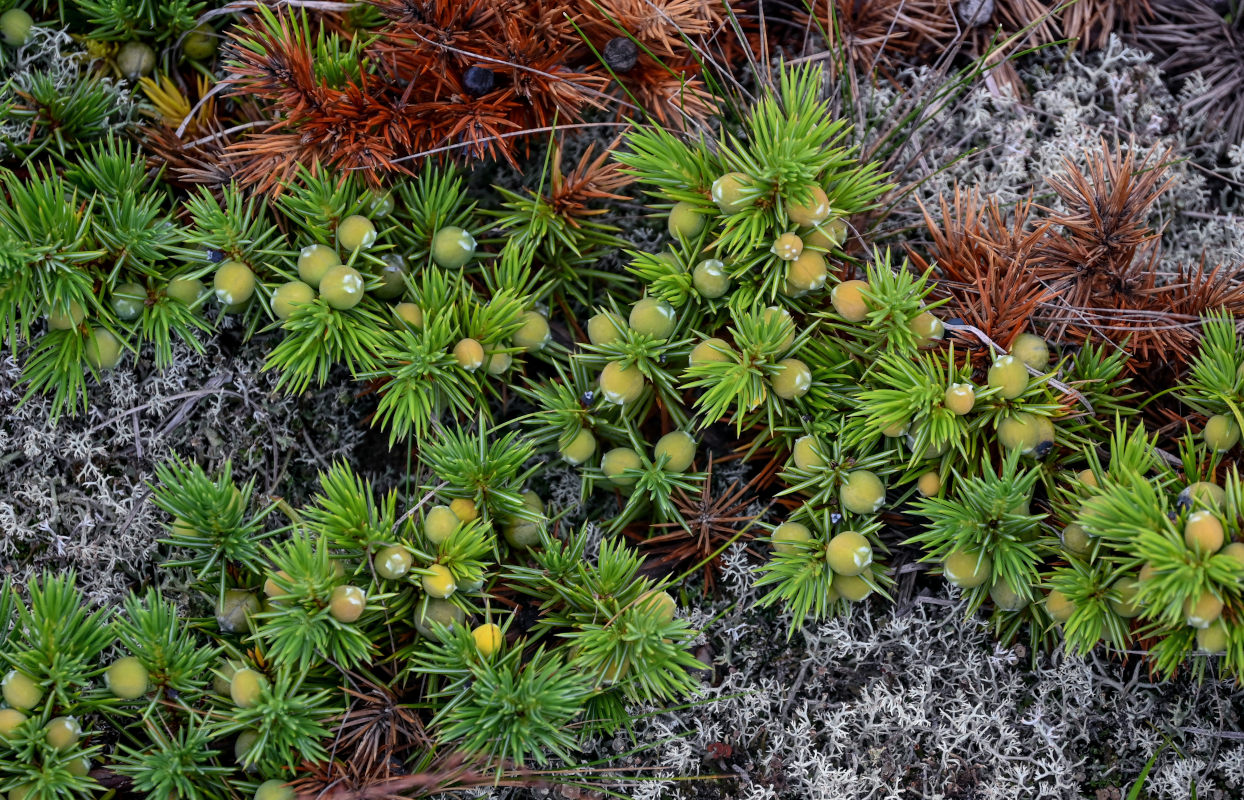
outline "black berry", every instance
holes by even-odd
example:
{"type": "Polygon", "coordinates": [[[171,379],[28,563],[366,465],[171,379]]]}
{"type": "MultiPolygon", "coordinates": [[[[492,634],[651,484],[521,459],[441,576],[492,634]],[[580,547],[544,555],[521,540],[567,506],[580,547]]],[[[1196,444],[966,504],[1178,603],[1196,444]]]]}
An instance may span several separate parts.
{"type": "Polygon", "coordinates": [[[463,73],[463,85],[470,94],[480,96],[492,91],[495,85],[495,74],[489,69],[478,66],[472,66],[463,73]]]}
{"type": "Polygon", "coordinates": [[[638,48],[632,40],[626,37],[616,37],[608,42],[605,46],[603,52],[604,61],[609,68],[615,72],[622,73],[628,72],[636,65],[638,57],[638,48]]]}

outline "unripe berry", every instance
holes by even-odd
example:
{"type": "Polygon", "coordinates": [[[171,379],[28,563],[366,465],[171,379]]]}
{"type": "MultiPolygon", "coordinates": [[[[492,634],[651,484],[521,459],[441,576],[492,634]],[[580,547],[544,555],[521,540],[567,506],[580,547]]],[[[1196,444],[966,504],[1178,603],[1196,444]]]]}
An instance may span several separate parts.
{"type": "Polygon", "coordinates": [[[717,259],[707,259],[698,263],[692,271],[692,279],[693,285],[698,293],[705,298],[714,299],[722,297],[730,290],[732,281],[726,271],[724,262],[717,259]]]}
{"type": "Polygon", "coordinates": [[[460,522],[459,518],[449,506],[441,505],[434,505],[428,510],[424,520],[424,532],[429,541],[436,545],[440,544],[448,540],[457,529],[460,522]]]}
{"type": "Polygon", "coordinates": [[[1197,650],[1211,654],[1220,654],[1225,652],[1229,643],[1229,629],[1223,619],[1219,619],[1207,627],[1199,629],[1196,634],[1197,650]]]}
{"type": "Polygon", "coordinates": [[[14,669],[9,671],[0,683],[0,694],[8,705],[13,708],[25,711],[35,708],[42,699],[44,691],[32,678],[14,669]]]}
{"type": "Polygon", "coordinates": [[[1091,469],[1084,469],[1077,473],[1077,479],[1083,484],[1088,487],[1097,488],[1099,484],[1095,475],[1091,469]]]}
{"type": "Polygon", "coordinates": [[[785,522],[775,527],[770,537],[773,550],[777,553],[791,554],[802,551],[798,544],[812,541],[812,532],[804,525],[797,522],[785,522]]]}
{"type": "Polygon", "coordinates": [[[182,43],[182,50],[186,57],[198,61],[206,61],[214,55],[217,49],[217,40],[213,30],[208,24],[204,23],[197,27],[186,36],[182,43]]]}
{"type": "Polygon", "coordinates": [[[1038,449],[1045,442],[1053,439],[1053,428],[1048,419],[1024,412],[1020,412],[1004,419],[997,424],[998,441],[1007,450],[1018,450],[1023,454],[1029,454],[1038,449]]]}
{"type": "MultiPolygon", "coordinates": [[[[246,729],[239,733],[235,741],[234,749],[235,761],[240,764],[245,760],[260,737],[259,731],[254,729],[246,729]]],[[[246,771],[254,771],[253,766],[246,771]]]]}
{"type": "Polygon", "coordinates": [[[142,42],[132,41],[122,46],[115,57],[115,63],[122,74],[132,81],[150,74],[154,69],[156,62],[156,55],[152,48],[142,42]]]}
{"type": "Polygon", "coordinates": [[[513,358],[511,354],[507,352],[502,351],[500,352],[495,352],[488,356],[486,367],[486,371],[491,375],[498,376],[502,375],[512,366],[513,358]]]}
{"type": "Polygon", "coordinates": [[[992,560],[987,554],[980,552],[958,550],[949,554],[943,562],[943,574],[949,582],[964,589],[971,589],[982,585],[992,579],[992,560]]]}
{"type": "Polygon", "coordinates": [[[292,316],[297,307],[313,302],[316,294],[314,289],[309,285],[301,281],[290,281],[277,288],[272,295],[271,306],[274,313],[278,319],[285,320],[292,316]]]}
{"type": "Polygon", "coordinates": [[[406,548],[399,545],[392,545],[381,549],[374,555],[374,565],[376,574],[383,579],[390,580],[400,579],[408,573],[412,565],[413,561],[411,554],[406,548]]]}
{"type": "Polygon", "coordinates": [[[968,384],[955,383],[948,387],[944,396],[944,406],[957,415],[962,416],[967,414],[973,409],[975,400],[974,390],[972,386],[968,384]]]}
{"type": "Polygon", "coordinates": [[[671,209],[667,221],[667,228],[671,237],[689,239],[702,232],[706,224],[706,219],[692,203],[679,201],[671,209]]]}
{"type": "Polygon", "coordinates": [[[839,575],[848,576],[858,575],[872,563],[873,557],[872,547],[863,535],[855,531],[844,531],[831,538],[826,546],[826,560],[832,570],[839,575]]]}
{"type": "Polygon", "coordinates": [[[925,497],[931,497],[937,495],[940,491],[942,483],[939,473],[936,471],[929,471],[922,474],[917,481],[917,489],[920,494],[925,497]]]}
{"type": "Polygon", "coordinates": [[[294,790],[279,779],[271,779],[260,784],[255,793],[254,800],[295,800],[296,794],[294,790]]]}
{"type": "Polygon", "coordinates": [[[284,570],[278,570],[275,576],[268,576],[265,580],[263,591],[267,597],[273,598],[286,595],[287,591],[282,587],[282,583],[288,587],[291,579],[289,574],[284,570]],[[277,578],[282,579],[279,583],[277,578]]]}
{"type": "Polygon", "coordinates": [[[330,595],[329,612],[332,617],[339,622],[348,624],[357,621],[362,615],[366,608],[366,594],[361,588],[348,585],[336,586],[330,595]]]}
{"type": "Polygon", "coordinates": [[[1115,581],[1111,587],[1116,596],[1108,601],[1115,614],[1127,619],[1134,618],[1140,614],[1141,609],[1137,602],[1137,596],[1141,581],[1126,577],[1122,577],[1115,581]]]}
{"type": "Polygon", "coordinates": [[[851,576],[835,574],[832,580],[832,587],[842,597],[850,602],[859,602],[867,598],[873,592],[873,588],[862,576],[851,576]]]}
{"type": "Polygon", "coordinates": [[[805,202],[785,201],[785,208],[788,218],[794,223],[801,226],[810,227],[818,225],[829,217],[832,212],[827,195],[821,187],[813,186],[805,202]]]}
{"type": "Polygon", "coordinates": [[[771,245],[770,252],[783,261],[794,261],[802,254],[804,247],[803,241],[796,233],[788,232],[778,236],[771,245]]]}
{"type": "Polygon", "coordinates": [[[682,431],[672,431],[659,439],[654,448],[654,461],[659,462],[665,456],[663,468],[666,472],[681,473],[689,469],[694,459],[697,447],[695,439],[687,433],[682,431]]]}
{"type": "Polygon", "coordinates": [[[123,353],[121,342],[109,331],[103,328],[94,328],[86,342],[84,350],[84,357],[88,364],[98,370],[105,370],[114,368],[121,360],[123,353]]]}
{"type": "Polygon", "coordinates": [[[472,630],[471,634],[478,652],[485,658],[489,658],[500,650],[504,641],[503,634],[500,627],[492,623],[486,623],[478,626],[472,630]]]}
{"type": "Polygon", "coordinates": [[[629,487],[637,481],[638,477],[621,474],[627,470],[642,470],[642,462],[639,455],[632,449],[624,447],[618,447],[610,450],[603,455],[601,463],[601,472],[617,487],[629,487]]]}
{"type": "Polygon", "coordinates": [[[0,15],[0,41],[9,46],[18,47],[25,44],[34,25],[34,21],[30,14],[24,10],[16,8],[11,8],[0,15]]]}
{"type": "Polygon", "coordinates": [[[829,251],[840,246],[845,240],[848,229],[846,218],[837,217],[828,220],[813,228],[804,238],[807,245],[814,246],[829,251]]]}
{"type": "Polygon", "coordinates": [[[430,573],[424,575],[421,580],[424,591],[431,597],[442,598],[447,598],[455,592],[457,588],[455,580],[450,570],[442,564],[432,564],[428,569],[430,573]]]}
{"type": "Polygon", "coordinates": [[[138,318],[144,310],[147,298],[147,291],[141,284],[128,282],[116,285],[111,298],[111,307],[120,320],[131,321],[138,318]]]}
{"type": "Polygon", "coordinates": [[[676,613],[676,600],[666,591],[650,591],[641,597],[637,602],[638,607],[663,624],[668,624],[673,621],[676,613]]]}
{"type": "Polygon", "coordinates": [[[945,333],[945,325],[939,318],[929,312],[922,312],[908,322],[908,328],[915,338],[918,346],[927,346],[942,339],[945,333]]]}
{"type": "Polygon", "coordinates": [[[149,675],[147,670],[140,660],[132,656],[127,656],[114,661],[106,670],[104,678],[105,684],[109,691],[117,697],[124,700],[134,700],[147,693],[149,686],[149,675]]]}
{"type": "Polygon", "coordinates": [[[201,281],[191,278],[174,278],[164,287],[164,294],[168,297],[185,305],[189,306],[193,305],[202,297],[207,294],[207,290],[201,281]]]}
{"type": "Polygon", "coordinates": [[[1224,528],[1221,522],[1213,512],[1204,510],[1194,512],[1188,516],[1184,526],[1184,540],[1190,549],[1203,554],[1213,554],[1222,548],[1226,537],[1224,528]]]}
{"type": "Polygon", "coordinates": [[[774,306],[769,306],[762,313],[762,319],[767,324],[773,324],[775,320],[780,320],[778,327],[787,333],[778,348],[777,352],[785,352],[792,346],[795,339],[795,328],[793,320],[789,312],[785,309],[774,306]]]}
{"type": "Polygon", "coordinates": [[[791,295],[819,290],[824,287],[828,276],[828,267],[825,259],[820,253],[810,250],[805,250],[794,260],[788,264],[786,278],[786,294],[791,295]]]}
{"type": "Polygon", "coordinates": [[[216,620],[221,631],[228,633],[236,633],[247,629],[249,618],[260,610],[260,600],[251,592],[240,589],[227,589],[218,603],[216,610],[216,620]]]}
{"type": "Polygon", "coordinates": [[[1019,611],[1028,605],[1028,598],[1014,591],[1004,579],[998,578],[990,589],[990,598],[998,608],[1004,611],[1019,611]]]}
{"type": "Polygon", "coordinates": [[[821,446],[819,441],[815,436],[805,435],[796,440],[792,449],[792,458],[795,464],[799,469],[810,470],[825,466],[827,462],[821,452],[821,446]]]}
{"type": "Polygon", "coordinates": [[[864,293],[870,288],[864,280],[850,280],[838,284],[831,291],[831,303],[836,312],[845,320],[849,322],[858,323],[867,319],[870,310],[870,304],[864,293]]]}
{"type": "Polygon", "coordinates": [[[1047,612],[1056,622],[1065,623],[1069,620],[1075,611],[1075,604],[1061,591],[1054,589],[1049,592],[1045,599],[1045,604],[1047,612]]]}
{"type": "Polygon", "coordinates": [[[724,363],[732,360],[732,348],[725,340],[714,337],[702,341],[693,348],[688,357],[689,364],[693,365],[710,362],[717,362],[724,363]]]}
{"type": "Polygon", "coordinates": [[[629,315],[629,327],[638,332],[659,339],[667,339],[673,332],[677,323],[676,313],[672,306],[666,301],[650,297],[644,297],[633,305],[629,315]]]}
{"type": "Polygon", "coordinates": [[[597,346],[619,342],[623,340],[628,326],[619,315],[609,311],[602,311],[589,318],[587,325],[587,332],[590,342],[597,346]]]}
{"type": "Polygon", "coordinates": [[[711,196],[723,215],[732,215],[738,213],[754,203],[756,195],[751,178],[743,173],[737,172],[731,172],[723,175],[714,181],[711,187],[711,196]]]}
{"type": "Polygon", "coordinates": [[[297,264],[299,278],[305,283],[314,288],[318,287],[324,275],[331,269],[342,264],[335,250],[324,245],[314,244],[303,248],[300,252],[297,264]]]}
{"type": "Polygon", "coordinates": [[[1231,415],[1213,415],[1208,420],[1202,432],[1202,436],[1207,445],[1215,451],[1222,452],[1229,450],[1240,440],[1241,430],[1231,415]]]}
{"type": "Polygon", "coordinates": [[[1014,399],[1020,397],[1028,387],[1029,377],[1025,363],[1010,354],[998,357],[989,369],[987,380],[989,387],[1000,390],[994,395],[1003,399],[1014,399]]]}
{"type": "Polygon", "coordinates": [[[565,446],[560,448],[561,455],[568,463],[577,466],[586,462],[596,453],[597,443],[590,430],[580,428],[565,446]]]}
{"type": "MultiPolygon", "coordinates": [[[[509,545],[517,549],[528,549],[539,544],[541,524],[534,520],[515,517],[508,522],[503,529],[503,535],[509,545]]],[[[525,491],[522,496],[524,508],[543,518],[544,510],[544,504],[540,497],[533,491],[525,491]]]]}
{"type": "Polygon", "coordinates": [[[1223,601],[1209,591],[1205,591],[1199,597],[1187,599],[1184,609],[1187,624],[1194,628],[1205,629],[1219,619],[1224,606],[1223,601]]]}
{"type": "Polygon", "coordinates": [[[54,330],[68,330],[76,328],[81,325],[86,315],[85,310],[81,304],[72,300],[67,304],[61,304],[50,310],[47,316],[48,328],[54,330]]]}
{"type": "Polygon", "coordinates": [[[1082,526],[1076,523],[1072,523],[1063,528],[1061,535],[1063,547],[1067,552],[1080,557],[1087,557],[1092,551],[1092,539],[1082,526]]]}
{"type": "Polygon", "coordinates": [[[552,336],[547,318],[542,314],[536,311],[527,311],[520,317],[523,321],[522,326],[512,335],[512,342],[524,352],[530,352],[542,349],[552,336]]]}
{"type": "Polygon", "coordinates": [[[870,514],[880,509],[885,502],[885,487],[879,477],[869,470],[856,470],[846,475],[840,490],[840,502],[843,508],[855,514],[870,514]]]}
{"type": "Polygon", "coordinates": [[[447,226],[439,230],[434,234],[431,245],[431,255],[436,264],[447,269],[455,269],[463,266],[475,256],[477,243],[471,234],[462,228],[454,226],[447,226]]]}
{"type": "Polygon", "coordinates": [[[239,261],[230,261],[221,265],[214,274],[213,283],[214,290],[217,301],[223,305],[233,307],[246,303],[253,296],[256,284],[256,278],[250,267],[239,261]]]}
{"type": "Polygon", "coordinates": [[[424,324],[424,317],[422,309],[417,304],[406,302],[402,302],[393,306],[392,310],[400,323],[405,325],[414,330],[422,329],[424,324]]]}
{"type": "Polygon", "coordinates": [[[463,338],[453,347],[453,354],[459,366],[465,370],[471,372],[478,370],[484,364],[485,358],[483,347],[480,342],[472,338],[463,338]]]}
{"type": "Polygon", "coordinates": [[[1011,345],[1010,354],[1028,366],[1039,371],[1045,370],[1050,360],[1050,351],[1047,343],[1042,338],[1030,333],[1022,333],[1015,338],[1011,345]]]}
{"type": "Polygon", "coordinates": [[[1199,481],[1191,484],[1184,489],[1177,498],[1177,504],[1181,507],[1207,507],[1213,509],[1221,508],[1225,501],[1225,489],[1211,482],[1205,481],[1199,481]]]}
{"type": "Polygon", "coordinates": [[[1241,567],[1244,567],[1244,542],[1231,542],[1224,547],[1219,553],[1219,555],[1228,557],[1239,563],[1241,567]]]}
{"type": "Polygon", "coordinates": [[[47,743],[54,748],[62,751],[68,749],[77,743],[81,736],[81,726],[73,716],[60,716],[50,720],[44,727],[47,743]]]}
{"type": "Polygon", "coordinates": [[[26,714],[14,708],[4,708],[0,710],[0,742],[11,741],[17,728],[23,724],[28,718],[26,714]]]}
{"type": "Polygon", "coordinates": [[[460,522],[470,522],[479,518],[479,511],[477,505],[473,500],[466,498],[456,498],[450,502],[449,507],[460,522]]]}
{"type": "Polygon", "coordinates": [[[608,402],[618,405],[623,405],[634,402],[642,395],[645,385],[645,378],[637,365],[624,366],[622,362],[612,361],[605,365],[599,378],[599,385],[604,397],[608,402]]]}
{"type": "Polygon", "coordinates": [[[351,267],[344,265],[339,265],[328,270],[322,278],[319,287],[320,294],[330,307],[339,310],[347,310],[357,305],[363,298],[365,291],[365,283],[361,273],[351,267]]]}
{"type": "Polygon", "coordinates": [[[340,222],[337,228],[336,235],[338,246],[346,252],[351,252],[361,248],[368,248],[376,241],[377,234],[374,224],[366,217],[359,215],[350,215],[340,222]]]}
{"type": "Polygon", "coordinates": [[[452,602],[439,598],[425,597],[417,608],[414,619],[415,628],[423,635],[430,638],[436,633],[431,623],[437,623],[451,629],[463,623],[466,617],[465,612],[452,602]]]}
{"type": "Polygon", "coordinates": [[[404,260],[400,255],[390,254],[383,257],[385,263],[378,273],[379,285],[371,291],[378,298],[387,300],[397,298],[405,292],[407,287],[405,278],[407,271],[404,260]]]}
{"type": "Polygon", "coordinates": [[[230,696],[233,703],[240,708],[251,708],[259,701],[262,690],[267,684],[266,678],[256,670],[248,668],[240,668],[234,674],[230,683],[230,696]]]}
{"type": "Polygon", "coordinates": [[[774,394],[783,399],[788,400],[796,399],[806,395],[812,385],[812,375],[808,366],[801,360],[794,358],[787,358],[777,363],[775,372],[770,379],[774,394]]]}
{"type": "Polygon", "coordinates": [[[890,424],[880,429],[884,437],[891,438],[896,438],[904,436],[908,433],[910,426],[910,420],[902,420],[890,424]]]}

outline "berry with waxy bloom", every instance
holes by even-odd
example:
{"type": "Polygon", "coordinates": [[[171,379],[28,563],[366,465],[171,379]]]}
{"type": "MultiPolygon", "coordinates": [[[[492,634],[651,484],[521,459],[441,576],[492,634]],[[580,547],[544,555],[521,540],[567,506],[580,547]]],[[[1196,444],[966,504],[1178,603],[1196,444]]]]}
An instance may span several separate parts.
{"type": "Polygon", "coordinates": [[[868,284],[861,280],[850,280],[838,284],[831,291],[830,297],[832,306],[839,315],[849,322],[858,323],[863,321],[867,318],[871,308],[865,293],[868,289],[868,284]]]}
{"type": "Polygon", "coordinates": [[[447,226],[438,230],[433,236],[431,244],[431,254],[434,261],[437,265],[447,269],[456,269],[462,267],[475,256],[477,245],[475,238],[468,232],[460,227],[452,226],[447,226]]]}
{"type": "Polygon", "coordinates": [[[370,219],[361,215],[351,215],[342,220],[337,227],[336,236],[338,245],[344,252],[352,252],[356,250],[369,248],[376,241],[377,231],[370,219]]]}

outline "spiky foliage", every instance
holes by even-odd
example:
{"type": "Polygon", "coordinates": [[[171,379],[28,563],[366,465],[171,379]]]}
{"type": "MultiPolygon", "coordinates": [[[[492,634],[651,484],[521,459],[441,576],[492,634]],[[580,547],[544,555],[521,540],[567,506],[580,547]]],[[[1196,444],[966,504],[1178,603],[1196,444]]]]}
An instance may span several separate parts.
{"type": "Polygon", "coordinates": [[[957,188],[953,198],[942,197],[940,220],[924,209],[931,239],[925,258],[916,247],[912,258],[921,266],[934,266],[946,280],[941,285],[958,320],[970,326],[956,334],[982,357],[992,346],[1006,347],[1026,328],[1036,328],[1050,338],[1070,342],[1104,342],[1127,349],[1126,370],[1165,375],[1180,371],[1196,347],[1195,319],[1217,308],[1238,312],[1244,300],[1240,287],[1223,279],[1223,269],[1202,264],[1181,266],[1175,275],[1163,276],[1158,264],[1160,232],[1150,224],[1162,194],[1170,184],[1168,151],[1139,154],[1133,145],[1103,144],[1100,152],[1091,154],[1084,170],[1068,159],[1064,173],[1048,180],[1060,203],[1055,209],[1022,202],[1009,212],[957,188]]]}
{"type": "Polygon", "coordinates": [[[173,340],[182,340],[199,349],[195,331],[206,328],[188,305],[167,295],[170,279],[193,277],[195,272],[170,266],[169,260],[180,254],[180,236],[163,193],[147,175],[145,166],[131,145],[119,139],[109,139],[86,152],[79,163],[63,173],[37,166],[28,178],[0,169],[0,285],[0,326],[10,347],[23,353],[28,394],[52,394],[54,411],[80,412],[85,406],[88,377],[97,377],[144,344],[154,345],[156,362],[164,367],[171,361],[173,340]]]}
{"type": "Polygon", "coordinates": [[[930,241],[926,258],[915,248],[908,247],[913,264],[923,272],[935,267],[939,277],[937,294],[946,296],[945,315],[977,330],[955,334],[957,340],[970,355],[974,366],[981,367],[993,360],[993,345],[1007,349],[1017,336],[1029,329],[1039,310],[1052,299],[1053,291],[1042,283],[1028,264],[1046,232],[1046,225],[1030,225],[1031,204],[1023,201],[1008,213],[994,200],[983,201],[976,191],[965,191],[956,185],[952,200],[944,196],[939,200],[940,221],[929,208],[921,207],[930,241]]]}
{"type": "Polygon", "coordinates": [[[801,294],[788,286],[789,264],[799,253],[777,247],[779,236],[799,237],[798,251],[808,248],[809,256],[833,253],[841,242],[846,218],[870,209],[887,187],[877,165],[860,163],[853,148],[847,145],[847,123],[830,115],[828,101],[821,97],[821,71],[806,66],[782,69],[776,89],[762,96],[747,116],[741,137],[726,132],[712,149],[705,141],[689,142],[657,128],[644,128],[626,137],[630,149],[618,157],[661,207],[699,216],[699,230],[685,237],[725,264],[724,270],[736,284],[729,302],[737,309],[801,294]],[[803,227],[791,218],[790,207],[816,206],[813,216],[798,216],[815,224],[803,227]]]}
{"type": "Polygon", "coordinates": [[[770,484],[779,464],[775,460],[745,483],[735,480],[720,490],[713,482],[713,461],[709,460],[698,492],[690,492],[678,487],[673,490],[671,498],[677,513],[677,520],[654,525],[655,533],[648,530],[640,532],[629,526],[626,531],[644,552],[652,554],[654,562],[670,569],[683,569],[700,565],[706,589],[715,589],[722,551],[734,541],[748,541],[754,537],[753,524],[760,514],[750,512],[760,490],[770,484]]]}
{"type": "Polygon", "coordinates": [[[433,154],[467,160],[502,158],[515,165],[529,133],[544,134],[554,125],[581,125],[589,114],[637,101],[658,119],[668,122],[703,119],[715,105],[698,76],[700,65],[691,55],[689,41],[709,35],[719,14],[708,2],[677,2],[653,10],[626,0],[564,6],[518,0],[497,3],[432,2],[416,8],[387,0],[376,0],[370,29],[350,29],[330,14],[260,10],[233,38],[230,53],[229,91],[260,106],[262,118],[280,120],[263,130],[226,135],[232,144],[222,152],[228,173],[270,192],[291,179],[298,165],[318,161],[340,169],[359,169],[373,185],[386,175],[410,174],[411,162],[433,154]],[[603,55],[613,39],[634,50],[625,64],[603,55]]]}
{"type": "Polygon", "coordinates": [[[853,0],[817,0],[810,4],[808,12],[796,15],[796,20],[821,34],[832,63],[850,62],[856,69],[865,74],[879,69],[889,73],[905,62],[910,63],[917,56],[936,52],[956,34],[956,22],[948,8],[935,0],[884,0],[877,2],[858,3],[853,0]]]}
{"type": "Polygon", "coordinates": [[[172,2],[156,2],[152,0],[73,0],[77,9],[93,26],[92,36],[102,40],[127,42],[143,37],[155,41],[175,39],[196,27],[198,18],[206,8],[207,3],[188,0],[176,0],[172,2]]]}
{"type": "Polygon", "coordinates": [[[1157,53],[1160,67],[1175,79],[1184,81],[1198,72],[1211,89],[1197,94],[1186,103],[1185,113],[1204,116],[1209,125],[1224,130],[1224,143],[1239,143],[1244,135],[1244,102],[1240,90],[1241,67],[1244,63],[1244,30],[1239,12],[1224,15],[1214,4],[1200,0],[1177,2],[1173,0],[1153,0],[1153,21],[1138,27],[1136,37],[1141,45],[1157,53]]]}
{"type": "MultiPolygon", "coordinates": [[[[1026,605],[1034,599],[1039,580],[1038,566],[1051,542],[1041,526],[1044,515],[1032,512],[1033,494],[1039,471],[1035,468],[1020,470],[1018,453],[1014,452],[995,470],[987,464],[979,476],[965,478],[952,472],[953,494],[943,497],[930,497],[912,504],[913,512],[929,520],[926,530],[912,538],[911,542],[920,544],[927,552],[925,559],[945,563],[951,554],[966,554],[976,562],[970,565],[973,570],[983,570],[991,579],[971,588],[969,609],[974,610],[981,605],[995,584],[1002,582],[1005,589],[1026,605]]],[[[959,580],[965,578],[960,567],[959,580]]]]}
{"type": "Polygon", "coordinates": [[[234,484],[231,475],[231,465],[227,463],[216,477],[211,477],[198,465],[175,458],[157,467],[156,475],[158,483],[154,499],[157,506],[172,516],[167,544],[185,554],[185,560],[175,560],[174,565],[191,567],[199,580],[207,584],[216,583],[223,589],[228,569],[234,565],[254,572],[262,568],[261,541],[272,534],[263,532],[263,517],[271,508],[254,515],[250,509],[253,479],[240,488],[234,484]]]}

